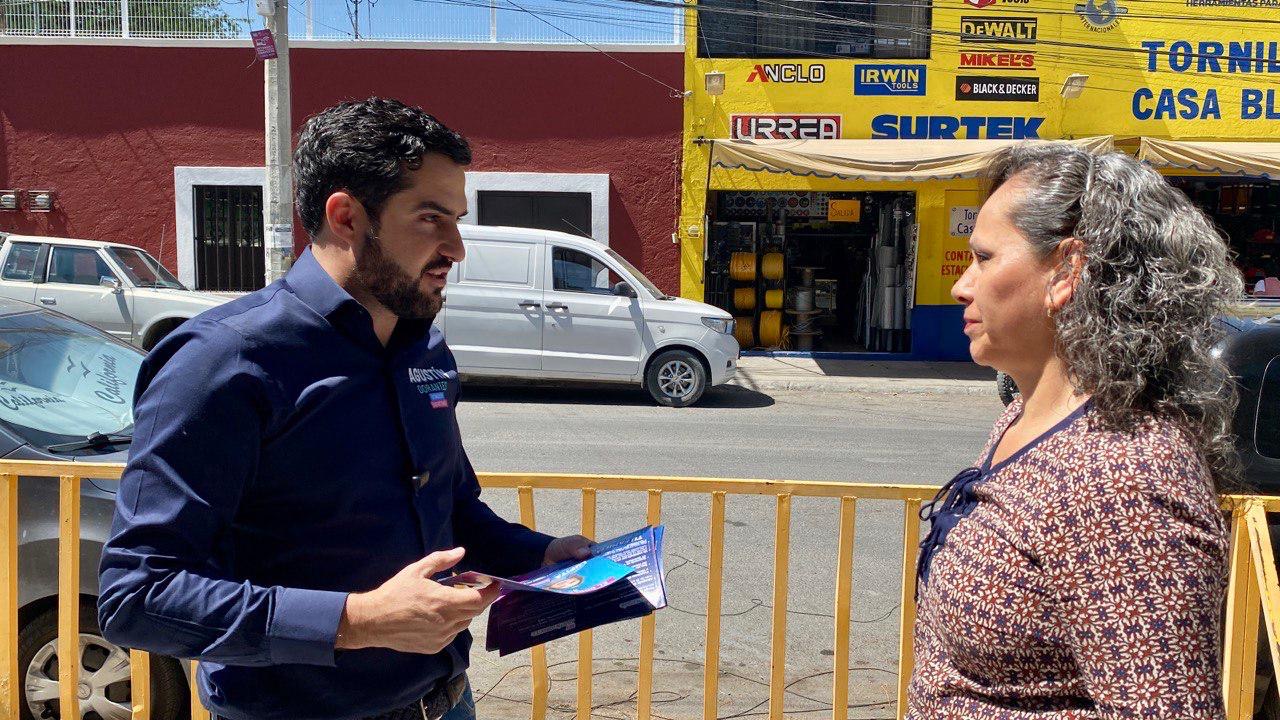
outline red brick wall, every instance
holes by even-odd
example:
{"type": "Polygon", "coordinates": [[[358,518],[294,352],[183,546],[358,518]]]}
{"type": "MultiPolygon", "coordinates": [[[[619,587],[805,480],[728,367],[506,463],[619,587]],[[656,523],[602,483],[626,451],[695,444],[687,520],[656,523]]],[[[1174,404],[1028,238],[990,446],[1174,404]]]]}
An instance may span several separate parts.
{"type": "MultiPolygon", "coordinates": [[[[141,245],[176,268],[173,166],[261,166],[263,162],[263,72],[247,43],[244,48],[167,48],[61,45],[0,45],[0,63],[9,78],[23,80],[6,91],[0,106],[0,188],[54,189],[58,206],[52,214],[0,213],[0,229],[18,232],[115,240],[141,245]]],[[[607,173],[611,176],[610,243],[667,292],[679,291],[678,253],[670,238],[675,223],[682,106],[669,90],[596,52],[294,48],[292,52],[294,128],[307,116],[343,99],[383,95],[420,105],[469,137],[474,149],[473,170],[496,171],[607,173]]],[[[624,53],[626,62],[674,87],[682,86],[681,53],[624,53]]]]}

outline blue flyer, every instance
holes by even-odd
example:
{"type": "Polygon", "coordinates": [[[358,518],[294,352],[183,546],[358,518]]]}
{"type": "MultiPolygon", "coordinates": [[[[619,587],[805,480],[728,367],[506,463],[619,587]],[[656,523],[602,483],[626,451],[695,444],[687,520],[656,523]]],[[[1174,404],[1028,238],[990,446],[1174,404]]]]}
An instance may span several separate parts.
{"type": "Polygon", "coordinates": [[[498,578],[477,573],[464,573],[444,582],[451,584],[500,582],[503,586],[503,592],[490,608],[485,649],[505,655],[598,626],[644,616],[667,606],[662,553],[664,526],[649,526],[591,546],[593,557],[585,561],[562,563],[511,579],[498,578]]]}
{"type": "Polygon", "coordinates": [[[501,585],[504,593],[513,591],[544,592],[572,595],[580,595],[596,591],[636,572],[633,568],[602,556],[597,556],[584,561],[561,563],[512,579],[474,571],[463,572],[441,581],[445,585],[469,587],[483,587],[495,583],[501,585]]]}

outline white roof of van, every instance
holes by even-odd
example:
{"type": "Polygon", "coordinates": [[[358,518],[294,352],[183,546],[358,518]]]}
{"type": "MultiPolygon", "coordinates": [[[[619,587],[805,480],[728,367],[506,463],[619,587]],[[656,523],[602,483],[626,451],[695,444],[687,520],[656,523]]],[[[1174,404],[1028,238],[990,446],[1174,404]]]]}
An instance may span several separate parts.
{"type": "Polygon", "coordinates": [[[548,239],[569,243],[591,243],[599,245],[604,245],[591,238],[558,231],[505,226],[485,226],[469,224],[463,224],[458,226],[464,239],[481,234],[486,234],[513,240],[523,240],[529,242],[541,242],[548,239]]]}
{"type": "Polygon", "coordinates": [[[143,251],[143,248],[125,243],[97,241],[93,240],[69,238],[7,234],[4,240],[16,242],[43,243],[54,245],[74,246],[100,248],[105,247],[127,247],[143,251]]]}

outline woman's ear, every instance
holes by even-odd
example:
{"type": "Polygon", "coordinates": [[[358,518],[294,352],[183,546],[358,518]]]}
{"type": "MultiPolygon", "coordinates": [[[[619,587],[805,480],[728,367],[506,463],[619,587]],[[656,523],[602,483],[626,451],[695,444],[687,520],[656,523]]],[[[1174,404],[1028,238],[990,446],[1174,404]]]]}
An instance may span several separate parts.
{"type": "Polygon", "coordinates": [[[1051,259],[1056,269],[1050,282],[1046,296],[1047,309],[1051,315],[1059,311],[1070,302],[1083,274],[1086,259],[1082,242],[1073,237],[1069,237],[1060,242],[1051,259]]]}

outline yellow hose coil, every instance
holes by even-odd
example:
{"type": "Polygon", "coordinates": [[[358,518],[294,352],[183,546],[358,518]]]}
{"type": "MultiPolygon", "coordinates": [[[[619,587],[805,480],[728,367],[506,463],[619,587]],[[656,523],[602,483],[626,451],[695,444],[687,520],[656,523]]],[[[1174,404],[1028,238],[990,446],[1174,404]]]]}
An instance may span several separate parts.
{"type": "Polygon", "coordinates": [[[783,291],[779,289],[766,290],[765,297],[765,308],[776,310],[783,308],[783,291]]]}
{"type": "Polygon", "coordinates": [[[756,294],[754,288],[750,287],[742,287],[734,290],[734,307],[741,311],[752,311],[755,307],[756,294]]]}
{"type": "Polygon", "coordinates": [[[783,315],[781,311],[771,310],[760,313],[760,343],[767,347],[778,347],[782,344],[784,336],[783,315]]]}
{"type": "Polygon", "coordinates": [[[735,317],[735,328],[734,335],[740,347],[748,348],[755,346],[754,320],[752,316],[735,317]]]}
{"type": "Polygon", "coordinates": [[[762,269],[764,278],[771,280],[782,280],[784,276],[784,259],[782,253],[769,253],[764,256],[763,260],[762,269]]]}
{"type": "Polygon", "coordinates": [[[731,254],[730,269],[730,278],[737,281],[751,281],[755,280],[755,257],[754,253],[741,252],[736,252],[731,254]]]}

